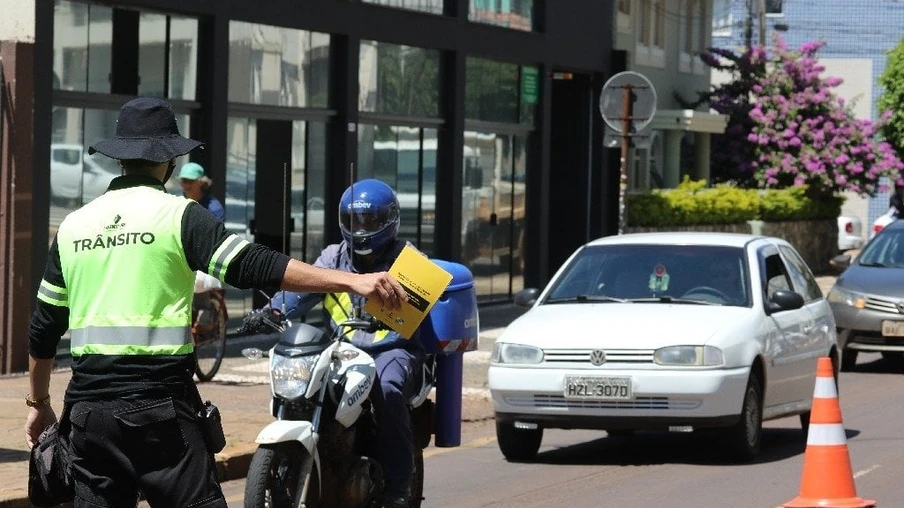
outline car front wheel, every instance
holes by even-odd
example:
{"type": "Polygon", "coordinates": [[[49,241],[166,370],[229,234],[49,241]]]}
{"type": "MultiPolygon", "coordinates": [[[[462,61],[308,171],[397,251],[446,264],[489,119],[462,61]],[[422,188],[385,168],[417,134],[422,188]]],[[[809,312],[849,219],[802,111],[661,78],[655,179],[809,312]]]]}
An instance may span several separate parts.
{"type": "Polygon", "coordinates": [[[732,458],[743,461],[750,461],[759,453],[761,444],[763,411],[762,406],[762,382],[756,374],[751,374],[746,389],[739,420],[736,424],[723,430],[723,436],[727,451],[732,458]]]}
{"type": "Polygon", "coordinates": [[[501,423],[496,421],[496,432],[499,448],[506,459],[514,462],[531,460],[535,457],[538,451],[542,440],[543,428],[529,429],[524,429],[516,428],[512,423],[501,423]]]}

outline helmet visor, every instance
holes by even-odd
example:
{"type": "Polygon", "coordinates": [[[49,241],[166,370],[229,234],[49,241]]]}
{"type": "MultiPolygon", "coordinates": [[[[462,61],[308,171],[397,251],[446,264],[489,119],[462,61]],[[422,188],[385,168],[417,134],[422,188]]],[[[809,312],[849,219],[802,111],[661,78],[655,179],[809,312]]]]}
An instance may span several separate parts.
{"type": "Polygon", "coordinates": [[[340,225],[343,230],[357,236],[367,236],[381,231],[388,225],[392,223],[396,220],[398,212],[393,208],[385,208],[377,210],[343,210],[340,214],[340,225]]]}

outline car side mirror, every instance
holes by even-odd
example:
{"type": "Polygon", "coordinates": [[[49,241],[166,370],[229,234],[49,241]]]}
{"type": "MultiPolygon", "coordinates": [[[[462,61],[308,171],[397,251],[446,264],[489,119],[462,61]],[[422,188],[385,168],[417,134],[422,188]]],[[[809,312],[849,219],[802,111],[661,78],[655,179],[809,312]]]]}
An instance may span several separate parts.
{"type": "Polygon", "coordinates": [[[536,288],[526,288],[516,293],[514,297],[514,303],[521,307],[531,307],[536,301],[539,295],[540,290],[536,288]]]}
{"type": "Polygon", "coordinates": [[[832,258],[829,262],[830,266],[836,270],[840,272],[848,268],[851,264],[852,259],[851,255],[847,254],[841,254],[832,258]]]}
{"type": "Polygon", "coordinates": [[[785,290],[777,290],[766,304],[766,311],[770,314],[783,311],[799,309],[803,307],[805,302],[802,296],[796,292],[785,290]]]}

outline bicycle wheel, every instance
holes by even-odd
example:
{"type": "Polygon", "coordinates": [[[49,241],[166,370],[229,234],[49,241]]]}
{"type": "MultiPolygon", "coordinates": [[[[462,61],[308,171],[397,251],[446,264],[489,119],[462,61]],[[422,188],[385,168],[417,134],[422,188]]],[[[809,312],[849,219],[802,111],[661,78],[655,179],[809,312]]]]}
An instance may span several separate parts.
{"type": "Polygon", "coordinates": [[[212,331],[193,334],[196,362],[196,375],[201,382],[209,381],[216,375],[225,354],[226,342],[226,330],[227,316],[225,302],[219,294],[212,292],[210,296],[210,301],[215,317],[216,325],[212,331]]]}

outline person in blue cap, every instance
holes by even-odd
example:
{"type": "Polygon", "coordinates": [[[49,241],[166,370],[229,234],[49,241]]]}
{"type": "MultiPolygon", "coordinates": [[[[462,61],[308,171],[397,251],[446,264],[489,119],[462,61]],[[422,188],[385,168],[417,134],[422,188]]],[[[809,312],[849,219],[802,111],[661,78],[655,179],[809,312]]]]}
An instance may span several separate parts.
{"type": "Polygon", "coordinates": [[[224,206],[217,198],[210,194],[209,190],[212,180],[205,175],[204,169],[200,164],[193,162],[189,162],[181,167],[180,172],[178,177],[184,193],[185,197],[196,201],[213,214],[216,219],[224,223],[226,218],[224,206]]]}
{"type": "MultiPolygon", "coordinates": [[[[375,410],[378,431],[376,458],[383,470],[386,486],[374,505],[380,508],[403,508],[409,506],[413,470],[414,438],[407,404],[413,394],[425,361],[425,350],[417,331],[408,339],[381,324],[376,331],[356,330],[351,337],[352,343],[372,356],[377,368],[377,387],[371,391],[370,398],[375,410]]],[[[363,179],[347,188],[341,198],[339,208],[339,224],[343,242],[324,247],[314,266],[336,269],[353,273],[367,273],[388,270],[408,242],[398,238],[400,223],[400,206],[395,192],[388,184],[376,179],[363,179]]],[[[243,327],[247,332],[269,331],[263,320],[280,319],[274,313],[285,312],[285,318],[293,319],[303,316],[318,303],[323,303],[323,319],[331,331],[335,331],[339,324],[356,312],[358,316],[368,317],[363,310],[364,299],[348,293],[326,293],[282,291],[275,296],[267,307],[254,311],[246,317],[243,327]]]]}

